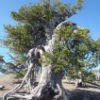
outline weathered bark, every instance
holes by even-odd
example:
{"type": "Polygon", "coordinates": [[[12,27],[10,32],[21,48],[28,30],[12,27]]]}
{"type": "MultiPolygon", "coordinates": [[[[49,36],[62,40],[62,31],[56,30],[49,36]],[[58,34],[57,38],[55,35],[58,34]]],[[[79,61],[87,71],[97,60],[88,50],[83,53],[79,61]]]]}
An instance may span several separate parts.
{"type": "MultiPolygon", "coordinates": [[[[29,76],[32,70],[33,66],[33,64],[31,63],[26,74],[25,75],[21,84],[15,87],[15,88],[4,95],[3,100],[6,100],[9,95],[12,95],[20,90],[24,85],[26,83],[29,85],[27,82],[28,77],[30,80],[29,76]]],[[[29,87],[31,88],[30,85],[29,87]]]]}
{"type": "MultiPolygon", "coordinates": [[[[30,59],[32,59],[30,64],[28,68],[28,70],[21,84],[15,88],[15,89],[4,96],[3,100],[68,100],[66,93],[67,92],[63,89],[61,81],[64,75],[63,71],[56,73],[52,70],[53,66],[50,64],[43,64],[42,67],[42,73],[39,81],[37,85],[35,86],[33,86],[35,85],[30,83],[32,82],[33,84],[34,69],[34,66],[37,61],[36,53],[39,52],[43,59],[45,60],[45,57],[42,55],[44,51],[42,50],[32,49],[32,53],[35,52],[35,53],[30,55],[30,59]],[[21,95],[22,94],[16,94],[16,92],[18,92],[23,86],[27,85],[28,85],[29,92],[25,94],[21,95]],[[31,56],[35,54],[35,55],[36,60],[35,58],[34,60],[33,57],[34,56],[31,56]],[[34,63],[32,63],[33,61],[34,63]]],[[[45,52],[49,52],[52,53],[53,47],[54,41],[55,43],[56,35],[52,35],[51,41],[50,39],[48,42],[48,44],[43,47],[45,50],[45,52]]],[[[67,25],[68,27],[68,24],[73,25],[73,23],[69,23],[68,21],[65,21],[61,23],[55,28],[58,30],[62,28],[62,27],[67,25]]],[[[50,33],[51,35],[51,32],[50,33]]]]}
{"type": "Polygon", "coordinates": [[[52,75],[52,80],[54,83],[54,87],[55,89],[54,90],[56,95],[54,96],[54,100],[68,100],[66,92],[67,91],[63,88],[62,83],[62,79],[64,75],[64,73],[65,72],[61,71],[56,73],[54,72],[52,75]]]}
{"type": "Polygon", "coordinates": [[[54,73],[56,74],[52,73],[51,67],[52,69],[52,66],[50,65],[48,66],[43,68],[43,71],[39,82],[38,86],[37,86],[33,89],[29,98],[27,99],[30,100],[68,100],[67,96],[66,98],[66,93],[62,86],[62,85],[61,81],[64,74],[62,73],[64,72],[60,73],[54,73]]]}
{"type": "MultiPolygon", "coordinates": [[[[20,87],[19,87],[15,88],[18,89],[12,92],[13,93],[9,92],[11,93],[7,95],[8,97],[9,98],[4,98],[4,100],[22,100],[20,99],[25,100],[68,100],[66,97],[65,91],[62,86],[61,82],[63,75],[63,73],[59,73],[55,74],[57,73],[53,74],[51,69],[52,67],[53,66],[49,65],[48,66],[43,68],[42,74],[39,81],[38,85],[34,88],[32,90],[30,94],[27,94],[23,96],[24,95],[13,94],[19,90],[19,88],[21,89],[21,86],[25,84],[23,84],[23,83],[25,79],[27,75],[26,73],[26,76],[25,75],[24,79],[21,85],[20,86],[20,87]],[[13,95],[9,97],[8,95],[13,95]]],[[[28,70],[27,74],[29,72],[28,70]]]]}

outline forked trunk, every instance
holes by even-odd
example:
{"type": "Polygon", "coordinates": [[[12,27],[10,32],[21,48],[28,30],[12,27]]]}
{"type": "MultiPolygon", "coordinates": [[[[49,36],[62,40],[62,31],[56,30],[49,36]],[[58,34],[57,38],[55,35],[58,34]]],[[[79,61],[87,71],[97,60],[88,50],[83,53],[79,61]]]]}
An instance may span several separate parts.
{"type": "Polygon", "coordinates": [[[50,65],[46,66],[48,67],[43,67],[41,77],[40,75],[40,79],[38,85],[34,88],[32,90],[30,94],[20,95],[16,94],[11,96],[4,100],[68,100],[65,90],[63,89],[61,81],[62,81],[62,78],[64,74],[63,72],[55,73],[53,72],[51,68],[53,67],[50,65]]]}
{"type": "MultiPolygon", "coordinates": [[[[62,86],[62,82],[61,82],[64,75],[63,71],[57,72],[55,72],[51,69],[54,67],[50,64],[45,64],[47,65],[43,64],[42,67],[42,73],[39,81],[37,85],[35,87],[33,83],[33,87],[30,80],[29,82],[29,80],[33,79],[33,76],[32,69],[34,69],[34,63],[32,64],[30,64],[27,72],[20,86],[19,84],[19,88],[18,86],[17,89],[14,90],[9,93],[6,96],[5,95],[3,100],[68,100],[66,93],[63,87],[62,86]],[[28,85],[30,89],[28,90],[31,92],[24,94],[15,94],[15,92],[19,90],[20,89],[22,89],[20,88],[25,86],[28,85]]],[[[35,61],[33,62],[37,61],[37,57],[38,58],[36,53],[38,53],[39,52],[43,59],[45,60],[46,58],[42,55],[44,51],[47,52],[51,52],[52,54],[53,46],[55,41],[56,35],[52,35],[52,39],[48,41],[48,44],[43,47],[46,50],[40,51],[37,50],[39,49],[32,49],[32,52],[30,53],[34,53],[35,57],[35,61]]],[[[66,25],[68,24],[67,21],[65,21],[61,23],[55,28],[58,30],[64,26],[62,25],[66,25]]]]}

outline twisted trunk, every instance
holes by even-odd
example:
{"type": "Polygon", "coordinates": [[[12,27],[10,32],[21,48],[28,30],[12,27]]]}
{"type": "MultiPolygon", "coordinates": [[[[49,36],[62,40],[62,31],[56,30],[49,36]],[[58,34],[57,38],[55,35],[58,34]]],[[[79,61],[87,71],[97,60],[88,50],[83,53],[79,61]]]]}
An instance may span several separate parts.
{"type": "Polygon", "coordinates": [[[43,68],[42,70],[43,70],[40,80],[38,84],[38,86],[37,86],[33,89],[29,98],[27,99],[30,100],[68,100],[66,93],[62,86],[62,81],[61,83],[62,79],[62,78],[64,74],[63,72],[56,73],[52,72],[51,68],[53,67],[51,65],[47,65],[49,66],[43,68]]]}
{"type": "MultiPolygon", "coordinates": [[[[17,94],[9,94],[12,96],[8,96],[8,98],[3,99],[6,100],[68,100],[67,96],[66,98],[66,93],[62,86],[62,85],[61,81],[64,74],[63,73],[63,72],[56,73],[52,72],[52,68],[51,70],[52,66],[51,65],[47,65],[49,66],[42,68],[42,72],[38,85],[34,88],[32,89],[30,94],[21,95],[17,94]]],[[[17,89],[16,93],[18,91],[17,89]]],[[[14,93],[16,92],[14,91],[13,91],[14,93]]],[[[21,84],[20,86],[22,86],[21,84]]]]}
{"type": "MultiPolygon", "coordinates": [[[[33,64],[30,64],[27,72],[21,84],[16,88],[12,91],[5,95],[3,100],[68,100],[65,90],[63,89],[61,81],[64,75],[63,71],[59,71],[61,72],[56,73],[53,71],[52,70],[53,66],[50,64],[46,65],[48,64],[45,65],[44,63],[42,66],[42,73],[39,81],[37,85],[35,87],[33,83],[33,86],[30,85],[32,85],[31,83],[32,80],[31,79],[31,76],[33,80],[33,75],[34,72],[31,70],[35,68],[34,67],[33,64]],[[15,93],[25,85],[26,85],[29,84],[28,87],[29,85],[30,90],[29,88],[29,93],[24,94],[20,95],[22,94],[17,94],[15,93]],[[31,80],[30,82],[29,80],[30,80],[31,80]],[[26,84],[25,83],[26,81],[26,84]]],[[[51,52],[52,54],[53,46],[53,45],[55,41],[56,36],[54,35],[53,35],[51,40],[49,40],[48,45],[44,46],[45,52],[51,52]]],[[[64,26],[64,25],[68,25],[68,23],[69,22],[65,21],[61,23],[55,28],[58,30],[64,26]]],[[[42,52],[40,51],[41,56],[43,56],[42,53],[43,55],[43,50],[42,52]]],[[[45,57],[42,58],[45,59],[45,57]]]]}

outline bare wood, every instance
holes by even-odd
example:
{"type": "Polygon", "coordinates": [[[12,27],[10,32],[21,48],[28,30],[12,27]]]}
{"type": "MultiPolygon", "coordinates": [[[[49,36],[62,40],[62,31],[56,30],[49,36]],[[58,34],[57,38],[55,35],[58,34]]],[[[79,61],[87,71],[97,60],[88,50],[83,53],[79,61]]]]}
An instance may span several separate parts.
{"type": "MultiPolygon", "coordinates": [[[[66,96],[65,90],[59,85],[59,83],[56,84],[56,87],[52,87],[54,86],[54,83],[52,81],[52,68],[53,66],[49,64],[48,65],[46,64],[42,64],[42,72],[38,85],[33,88],[34,87],[31,87],[30,79],[29,75],[33,73],[31,73],[32,68],[34,68],[34,63],[30,63],[29,68],[28,66],[28,70],[24,78],[23,79],[22,83],[18,86],[12,91],[5,95],[3,100],[7,100],[6,96],[7,97],[9,97],[11,94],[11,97],[19,98],[23,98],[27,100],[32,100],[32,98],[35,98],[35,100],[42,100],[40,99],[41,97],[43,100],[47,100],[49,98],[45,99],[43,99],[43,98],[47,98],[45,97],[45,93],[44,95],[43,93],[45,89],[46,88],[48,87],[48,84],[50,81],[51,85],[49,85],[52,90],[53,90],[54,94],[53,93],[54,97],[50,97],[53,98],[55,100],[68,100],[66,96]],[[31,94],[25,94],[24,96],[22,95],[14,95],[14,93],[15,93],[21,89],[24,85],[28,85],[30,93],[31,94]],[[58,92],[56,95],[55,90],[59,91],[58,92]],[[28,84],[25,84],[26,83],[28,84]]],[[[52,35],[52,39],[49,40],[47,46],[46,44],[43,48],[45,49],[45,52],[49,52],[52,53],[53,46],[57,35],[52,35]]],[[[63,21],[65,22],[61,22],[56,28],[56,30],[58,30],[62,28],[64,26],[68,25],[69,22],[67,21],[63,21]]],[[[40,50],[37,51],[41,53],[40,54],[45,61],[45,57],[42,55],[44,51],[40,50]]],[[[49,92],[51,92],[47,89],[48,92],[47,96],[48,97],[49,97],[50,93],[49,92]]],[[[38,50],[36,49],[32,51],[38,50]]],[[[30,57],[32,58],[31,54],[30,57]]]]}

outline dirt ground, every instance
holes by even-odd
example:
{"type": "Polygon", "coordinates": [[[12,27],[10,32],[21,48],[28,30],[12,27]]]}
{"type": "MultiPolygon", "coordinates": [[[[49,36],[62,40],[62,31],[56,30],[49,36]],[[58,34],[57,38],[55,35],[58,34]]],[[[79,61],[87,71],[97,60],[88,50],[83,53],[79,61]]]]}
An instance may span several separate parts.
{"type": "Polygon", "coordinates": [[[80,88],[75,86],[77,85],[73,84],[70,84],[65,81],[67,80],[63,80],[63,85],[66,90],[67,92],[68,90],[67,94],[70,100],[100,100],[100,85],[96,85],[88,83],[87,83],[86,87],[80,88]]]}
{"type": "Polygon", "coordinates": [[[7,74],[9,75],[4,75],[0,76],[0,85],[3,85],[5,87],[4,90],[0,90],[0,95],[2,95],[6,93],[10,90],[14,88],[15,86],[16,85],[11,84],[15,81],[14,76],[13,74],[7,74]]]}
{"type": "MultiPolygon", "coordinates": [[[[83,88],[78,88],[74,85],[76,84],[70,84],[65,81],[67,80],[63,80],[63,85],[66,90],[67,92],[68,90],[67,94],[70,99],[71,100],[100,100],[100,86],[99,85],[97,86],[92,85],[88,84],[88,86],[83,88]]],[[[18,80],[14,79],[14,75],[13,74],[9,74],[7,75],[0,76],[0,85],[4,85],[5,87],[5,89],[4,90],[0,90],[0,96],[5,94],[6,93],[10,90],[14,88],[16,86],[12,83],[18,80]]]]}

